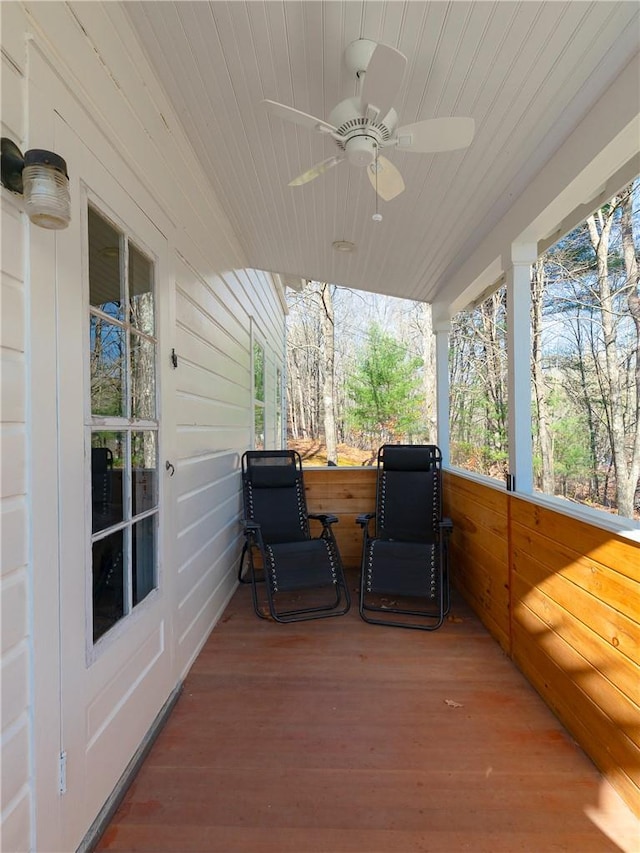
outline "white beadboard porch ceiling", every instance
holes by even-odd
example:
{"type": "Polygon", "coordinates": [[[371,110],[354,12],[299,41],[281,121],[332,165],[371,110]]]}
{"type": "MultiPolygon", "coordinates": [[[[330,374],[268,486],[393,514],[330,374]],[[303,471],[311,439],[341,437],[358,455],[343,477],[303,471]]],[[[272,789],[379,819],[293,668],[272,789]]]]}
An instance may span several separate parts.
{"type": "Polygon", "coordinates": [[[470,254],[638,50],[639,4],[635,2],[407,2],[400,0],[262,0],[215,2],[129,2],[124,4],[146,53],[179,116],[190,141],[245,250],[248,266],[403,297],[433,301],[447,278],[470,254]],[[267,114],[260,102],[265,97],[325,119],[338,101],[355,93],[355,82],[342,61],[344,48],[360,36],[394,46],[409,58],[404,79],[395,104],[402,124],[453,114],[475,118],[476,137],[468,150],[430,155],[384,151],[405,177],[406,191],[389,203],[380,202],[383,222],[372,222],[376,198],[364,170],[344,162],[305,186],[289,189],[287,181],[338,151],[332,140],[267,114]],[[354,241],[358,249],[352,254],[337,253],[330,245],[336,240],[354,241]]]}

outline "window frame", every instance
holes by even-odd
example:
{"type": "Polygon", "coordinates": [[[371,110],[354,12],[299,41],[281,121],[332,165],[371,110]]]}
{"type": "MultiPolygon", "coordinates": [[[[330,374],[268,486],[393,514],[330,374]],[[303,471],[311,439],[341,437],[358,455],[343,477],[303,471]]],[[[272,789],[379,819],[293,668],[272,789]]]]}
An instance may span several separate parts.
{"type": "Polygon", "coordinates": [[[161,476],[162,440],[160,364],[160,305],[158,297],[159,257],[131,226],[126,223],[104,202],[85,187],[82,196],[83,237],[83,276],[82,280],[84,316],[83,351],[85,381],[83,391],[85,462],[85,557],[86,579],[85,613],[87,661],[90,665],[145,613],[161,593],[162,582],[161,525],[163,494],[163,480],[161,476]],[[123,329],[125,337],[123,393],[126,402],[124,414],[117,416],[94,415],[92,411],[91,370],[91,323],[93,317],[99,317],[123,329]],[[92,470],[91,460],[94,435],[99,432],[124,433],[126,444],[125,464],[123,468],[123,519],[99,530],[93,531],[92,470]],[[124,285],[125,317],[116,320],[106,312],[91,304],[89,250],[89,213],[90,209],[118,233],[120,250],[119,263],[120,286],[124,285]],[[127,531],[123,548],[126,564],[123,568],[123,615],[94,640],[93,547],[95,543],[121,530],[127,531]],[[131,342],[134,335],[153,344],[155,419],[131,417],[131,342]],[[156,437],[155,444],[156,465],[155,504],[152,508],[133,513],[134,470],[132,455],[132,435],[141,432],[154,432],[156,437]],[[131,322],[129,302],[129,244],[150,263],[151,291],[153,295],[153,335],[139,329],[131,322]],[[133,604],[133,533],[135,526],[154,517],[153,586],[141,600],[133,604]]]}

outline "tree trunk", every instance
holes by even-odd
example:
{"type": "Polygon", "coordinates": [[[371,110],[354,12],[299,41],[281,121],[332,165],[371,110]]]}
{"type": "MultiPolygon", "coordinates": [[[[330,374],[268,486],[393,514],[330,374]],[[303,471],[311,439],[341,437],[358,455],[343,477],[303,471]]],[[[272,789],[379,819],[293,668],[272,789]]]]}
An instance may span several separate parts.
{"type": "MultiPolygon", "coordinates": [[[[485,401],[486,421],[486,445],[485,452],[491,449],[497,452],[504,452],[507,429],[506,424],[506,394],[505,383],[506,377],[503,362],[504,355],[499,338],[499,323],[503,294],[498,290],[482,303],[479,307],[482,330],[481,338],[484,354],[484,366],[488,396],[485,401]]],[[[491,457],[487,454],[487,474],[491,463],[491,457]]]]}
{"type": "Polygon", "coordinates": [[[606,376],[612,453],[616,480],[616,501],[619,516],[633,517],[633,501],[637,480],[632,484],[632,472],[628,466],[625,450],[625,427],[621,395],[620,372],[616,342],[616,330],[614,320],[614,303],[609,274],[608,258],[611,233],[615,212],[619,204],[619,199],[614,199],[608,207],[589,217],[587,223],[591,243],[596,255],[599,300],[605,349],[606,376]]]}
{"type": "Polygon", "coordinates": [[[539,259],[534,266],[532,281],[532,370],[538,418],[538,428],[541,462],[541,489],[544,494],[551,495],[555,494],[555,482],[552,435],[549,425],[549,410],[544,378],[542,359],[542,313],[545,285],[544,261],[539,259]]]}
{"type": "Polygon", "coordinates": [[[331,285],[323,283],[320,290],[320,297],[323,309],[322,322],[322,329],[323,335],[321,348],[323,385],[322,395],[323,399],[324,429],[327,458],[327,464],[337,464],[337,448],[336,427],[334,409],[335,336],[334,313],[331,285]]]}
{"type": "MultiPolygon", "coordinates": [[[[580,389],[588,423],[590,459],[594,486],[593,490],[598,500],[602,500],[606,505],[606,485],[604,494],[601,499],[600,492],[600,478],[598,466],[597,439],[597,418],[593,403],[587,375],[587,366],[585,362],[583,343],[582,326],[580,319],[581,311],[579,307],[577,312],[576,335],[580,389]]],[[[590,335],[592,361],[597,368],[598,361],[594,350],[593,335],[590,335]]],[[[602,382],[598,371],[597,376],[598,384],[602,382]]],[[[605,399],[604,388],[601,397],[605,399]]]]}
{"type": "Polygon", "coordinates": [[[427,443],[433,443],[437,432],[436,407],[436,387],[435,338],[433,332],[431,304],[422,302],[421,309],[421,316],[424,382],[425,405],[424,403],[426,439],[427,443]]]}
{"type": "Polygon", "coordinates": [[[635,327],[635,365],[634,369],[635,387],[635,433],[633,437],[629,470],[629,492],[630,510],[629,517],[633,517],[635,506],[635,494],[637,490],[640,478],[640,272],[638,264],[632,225],[632,195],[633,185],[630,185],[623,193],[621,224],[622,244],[628,293],[627,302],[635,327]]]}

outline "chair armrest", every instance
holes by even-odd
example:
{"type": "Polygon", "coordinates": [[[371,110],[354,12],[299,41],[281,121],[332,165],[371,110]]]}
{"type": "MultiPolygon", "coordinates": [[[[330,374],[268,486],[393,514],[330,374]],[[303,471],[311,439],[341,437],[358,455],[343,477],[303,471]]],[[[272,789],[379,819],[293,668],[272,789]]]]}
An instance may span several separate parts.
{"type": "Polygon", "coordinates": [[[369,521],[375,517],[375,512],[366,513],[360,514],[355,518],[355,523],[359,525],[363,528],[368,527],[369,521]]]}
{"type": "Polygon", "coordinates": [[[334,514],[316,513],[308,513],[308,518],[318,520],[325,526],[335,523],[339,522],[338,516],[334,514]]]}

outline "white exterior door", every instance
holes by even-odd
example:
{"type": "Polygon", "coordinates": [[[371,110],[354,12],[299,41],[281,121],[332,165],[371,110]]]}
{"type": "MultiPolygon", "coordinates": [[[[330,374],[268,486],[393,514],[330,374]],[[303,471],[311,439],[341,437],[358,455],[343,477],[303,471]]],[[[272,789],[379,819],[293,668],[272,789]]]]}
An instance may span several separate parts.
{"type": "Polygon", "coordinates": [[[167,244],[163,235],[123,186],[123,164],[116,153],[99,160],[58,115],[54,135],[70,166],[72,221],[69,228],[56,234],[58,393],[58,465],[60,520],[59,561],[60,568],[61,802],[62,850],[73,850],[107,798],[173,687],[171,654],[168,579],[170,525],[165,524],[165,508],[170,497],[171,481],[165,465],[167,443],[163,430],[163,372],[160,367],[169,364],[166,342],[167,244]]]}

